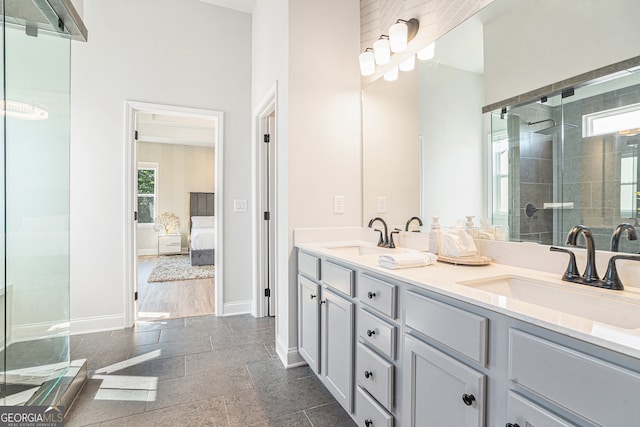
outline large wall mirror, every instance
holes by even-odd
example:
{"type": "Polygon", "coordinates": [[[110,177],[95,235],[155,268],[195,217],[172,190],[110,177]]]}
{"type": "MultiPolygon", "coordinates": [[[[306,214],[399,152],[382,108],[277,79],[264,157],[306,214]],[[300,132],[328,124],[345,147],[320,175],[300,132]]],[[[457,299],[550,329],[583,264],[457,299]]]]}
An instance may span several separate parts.
{"type": "MultiPolygon", "coordinates": [[[[431,61],[417,62],[414,71],[401,72],[397,81],[377,80],[363,89],[363,223],[379,215],[392,226],[404,228],[406,220],[418,214],[427,226],[436,215],[442,224],[452,225],[470,215],[479,226],[481,219],[509,227],[510,240],[562,245],[571,226],[581,223],[593,228],[598,249],[607,249],[615,226],[623,221],[638,226],[637,196],[639,135],[635,136],[633,120],[608,133],[584,133],[585,124],[617,112],[629,117],[640,103],[640,73],[633,68],[588,84],[584,73],[637,56],[638,52],[618,40],[640,39],[639,27],[619,25],[631,8],[640,9],[630,0],[580,2],[576,0],[562,2],[566,10],[559,10],[556,0],[497,0],[436,41],[436,55],[431,61]],[[613,24],[622,33],[610,38],[590,31],[595,21],[604,28],[613,24]],[[553,83],[575,76],[578,83],[564,82],[566,87],[575,87],[574,96],[563,96],[553,83]],[[483,107],[513,97],[504,115],[500,109],[482,114],[483,107]],[[539,101],[548,94],[546,102],[539,101]]],[[[621,239],[620,251],[638,252],[639,244],[621,239]]]]}

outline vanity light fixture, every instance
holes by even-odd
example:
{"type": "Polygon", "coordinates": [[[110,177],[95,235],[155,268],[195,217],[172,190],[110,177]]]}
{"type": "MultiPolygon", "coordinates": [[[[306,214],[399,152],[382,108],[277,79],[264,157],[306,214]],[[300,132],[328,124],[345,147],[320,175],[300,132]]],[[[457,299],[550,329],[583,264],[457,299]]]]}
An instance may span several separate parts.
{"type": "Polygon", "coordinates": [[[384,65],[390,62],[390,56],[391,54],[389,38],[387,35],[381,35],[377,41],[373,45],[373,51],[376,65],[384,65]]]}
{"type": "Polygon", "coordinates": [[[428,45],[419,51],[418,50],[417,56],[419,60],[428,60],[432,59],[435,55],[435,42],[433,42],[428,45]]]}
{"type": "Polygon", "coordinates": [[[374,53],[372,48],[366,48],[364,52],[359,55],[359,59],[360,69],[362,76],[369,76],[374,74],[375,70],[375,62],[374,53]]]}
{"type": "Polygon", "coordinates": [[[387,81],[396,81],[398,78],[399,70],[398,72],[398,67],[395,67],[391,69],[391,70],[384,74],[384,80],[387,81]]]}
{"type": "Polygon", "coordinates": [[[417,34],[419,27],[419,20],[412,18],[408,21],[399,19],[389,29],[390,48],[392,52],[397,53],[406,50],[409,41],[411,41],[417,34]]]}
{"type": "Polygon", "coordinates": [[[414,69],[415,67],[415,55],[412,55],[404,61],[399,64],[399,69],[402,71],[410,71],[414,69]]]}

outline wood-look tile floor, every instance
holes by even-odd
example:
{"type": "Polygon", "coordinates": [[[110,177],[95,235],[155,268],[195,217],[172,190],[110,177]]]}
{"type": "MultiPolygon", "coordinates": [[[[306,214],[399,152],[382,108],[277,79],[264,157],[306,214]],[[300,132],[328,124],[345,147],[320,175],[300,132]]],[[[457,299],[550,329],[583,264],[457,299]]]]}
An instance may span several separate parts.
{"type": "Polygon", "coordinates": [[[350,427],[356,425],[307,366],[285,369],[275,354],[274,318],[255,318],[249,315],[218,317],[212,315],[139,323],[133,328],[117,331],[71,336],[71,359],[87,358],[90,378],[67,414],[66,426],[251,426],[350,427]]]}
{"type": "Polygon", "coordinates": [[[168,319],[214,314],[214,294],[215,278],[147,283],[147,279],[158,261],[158,256],[140,256],[138,260],[138,319],[143,320],[168,319]]]}

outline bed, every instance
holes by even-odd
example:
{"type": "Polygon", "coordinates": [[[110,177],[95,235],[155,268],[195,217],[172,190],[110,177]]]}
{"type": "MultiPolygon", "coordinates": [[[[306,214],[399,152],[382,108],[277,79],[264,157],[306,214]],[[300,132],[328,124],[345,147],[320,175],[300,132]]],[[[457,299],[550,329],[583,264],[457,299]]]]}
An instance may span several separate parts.
{"type": "Polygon", "coordinates": [[[214,193],[194,192],[189,193],[190,203],[190,226],[189,231],[190,261],[192,266],[210,265],[214,265],[215,246],[217,238],[215,225],[214,208],[214,193]]]}

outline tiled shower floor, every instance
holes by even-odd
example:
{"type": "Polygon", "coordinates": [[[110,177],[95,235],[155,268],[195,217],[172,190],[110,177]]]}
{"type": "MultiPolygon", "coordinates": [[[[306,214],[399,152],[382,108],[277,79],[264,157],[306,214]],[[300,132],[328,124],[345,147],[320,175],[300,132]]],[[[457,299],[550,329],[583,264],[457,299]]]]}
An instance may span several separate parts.
{"type": "Polygon", "coordinates": [[[257,318],[243,315],[231,317],[204,316],[140,323],[134,328],[126,330],[71,336],[71,359],[87,358],[90,378],[66,417],[66,426],[261,426],[337,426],[356,426],[307,366],[285,370],[274,352],[274,318],[257,318]]]}

